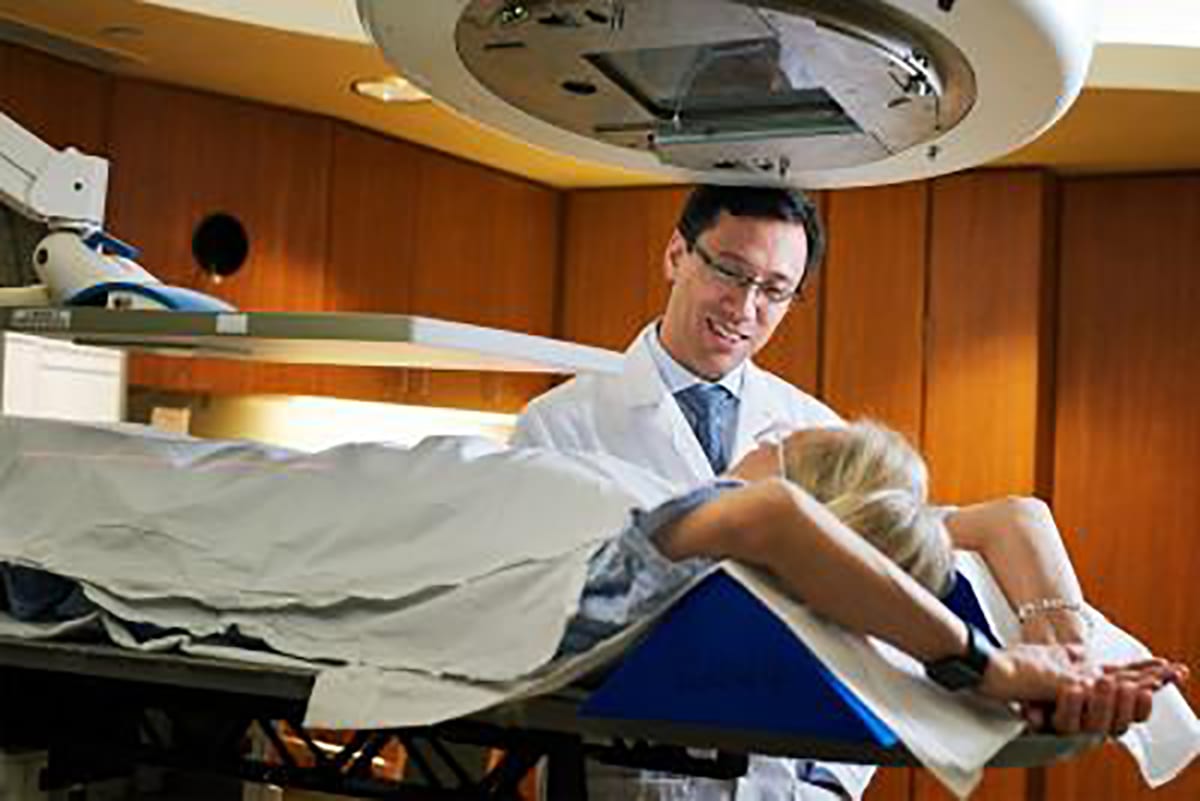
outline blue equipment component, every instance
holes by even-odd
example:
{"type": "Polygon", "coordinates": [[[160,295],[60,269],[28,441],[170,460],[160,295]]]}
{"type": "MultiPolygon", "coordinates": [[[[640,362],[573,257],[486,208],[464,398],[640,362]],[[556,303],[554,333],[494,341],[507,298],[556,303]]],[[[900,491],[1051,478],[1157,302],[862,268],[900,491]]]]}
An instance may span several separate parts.
{"type": "MultiPolygon", "coordinates": [[[[824,666],[778,617],[727,573],[718,570],[703,580],[669,611],[646,638],[635,647],[580,708],[580,717],[628,720],[662,721],[747,731],[760,731],[891,748],[899,743],[896,734],[824,666]]],[[[997,644],[970,582],[960,574],[944,601],[951,610],[986,633],[997,644]]]]}

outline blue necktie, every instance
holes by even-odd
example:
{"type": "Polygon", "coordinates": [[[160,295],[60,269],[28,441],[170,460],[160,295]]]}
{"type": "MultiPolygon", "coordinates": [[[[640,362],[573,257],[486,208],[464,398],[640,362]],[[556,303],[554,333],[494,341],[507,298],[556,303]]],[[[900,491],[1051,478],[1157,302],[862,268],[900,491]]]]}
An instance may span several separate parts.
{"type": "Polygon", "coordinates": [[[698,383],[676,393],[675,397],[684,415],[695,434],[715,474],[722,474],[728,465],[725,431],[734,416],[737,398],[722,385],[698,383]]]}

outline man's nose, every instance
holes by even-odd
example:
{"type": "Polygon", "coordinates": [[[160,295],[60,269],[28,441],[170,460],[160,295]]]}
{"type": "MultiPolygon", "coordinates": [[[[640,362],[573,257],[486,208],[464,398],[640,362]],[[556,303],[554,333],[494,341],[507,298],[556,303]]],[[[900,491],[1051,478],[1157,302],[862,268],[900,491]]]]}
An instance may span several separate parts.
{"type": "Polygon", "coordinates": [[[755,283],[744,283],[732,289],[737,305],[744,318],[756,318],[760,304],[759,294],[762,290],[755,283]]]}

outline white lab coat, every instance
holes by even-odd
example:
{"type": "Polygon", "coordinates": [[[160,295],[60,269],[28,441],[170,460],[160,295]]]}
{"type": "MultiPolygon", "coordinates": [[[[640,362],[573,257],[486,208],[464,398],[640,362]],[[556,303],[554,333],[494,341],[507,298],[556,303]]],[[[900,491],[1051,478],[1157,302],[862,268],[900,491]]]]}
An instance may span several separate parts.
{"type": "MultiPolygon", "coordinates": [[[[648,469],[686,489],[715,477],[705,454],[659,372],[648,343],[656,323],[649,324],[627,350],[620,374],[583,374],[531,401],[518,420],[512,441],[514,445],[551,447],[560,450],[607,453],[648,469]]],[[[730,464],[735,464],[768,431],[844,425],[843,420],[828,406],[752,363],[747,362],[730,464]]],[[[795,780],[790,760],[754,758],[747,779],[733,783],[694,779],[650,783],[637,787],[639,797],[696,801],[772,801],[829,799],[834,795],[795,780]]],[[[855,798],[860,798],[873,770],[865,766],[827,765],[855,798]]],[[[611,787],[611,797],[633,797],[628,777],[596,776],[596,789],[611,787]]],[[[604,791],[592,794],[606,799],[604,791]]]]}
{"type": "MultiPolygon", "coordinates": [[[[653,335],[653,324],[645,328],[626,352],[621,373],[581,375],[530,402],[518,420],[512,444],[610,454],[643,467],[685,488],[714,478],[712,470],[699,443],[661,377],[648,347],[648,338],[653,335]]],[[[751,363],[747,364],[741,396],[731,464],[753,448],[760,437],[774,428],[793,429],[844,424],[841,418],[826,405],[751,363]]]]}

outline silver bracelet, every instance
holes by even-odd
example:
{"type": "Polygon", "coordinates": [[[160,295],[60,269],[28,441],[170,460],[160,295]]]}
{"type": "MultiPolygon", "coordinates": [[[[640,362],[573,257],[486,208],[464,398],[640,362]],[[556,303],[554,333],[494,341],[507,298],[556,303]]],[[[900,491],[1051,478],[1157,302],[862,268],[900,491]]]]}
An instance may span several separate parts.
{"type": "Polygon", "coordinates": [[[1081,602],[1058,598],[1051,597],[1037,599],[1020,604],[1016,609],[1016,614],[1019,622],[1025,623],[1036,616],[1055,611],[1066,611],[1081,615],[1083,614],[1083,607],[1081,602]]]}

